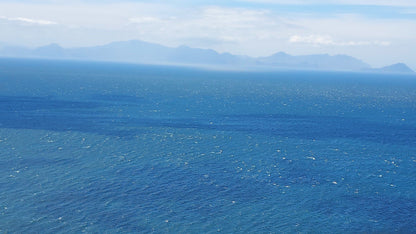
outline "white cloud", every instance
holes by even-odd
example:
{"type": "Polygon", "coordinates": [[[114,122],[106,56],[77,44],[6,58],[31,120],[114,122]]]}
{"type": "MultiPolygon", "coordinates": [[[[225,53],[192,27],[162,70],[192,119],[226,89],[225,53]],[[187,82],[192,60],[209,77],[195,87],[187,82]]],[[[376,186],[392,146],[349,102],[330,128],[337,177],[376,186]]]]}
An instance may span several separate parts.
{"type": "Polygon", "coordinates": [[[384,6],[389,6],[412,7],[416,7],[416,1],[412,0],[294,0],[290,1],[286,0],[239,0],[242,2],[247,2],[262,3],[273,4],[292,5],[296,5],[300,4],[305,5],[313,5],[317,4],[324,5],[322,4],[329,5],[327,4],[336,5],[361,5],[384,6]]]}
{"type": "Polygon", "coordinates": [[[159,18],[150,16],[140,16],[138,17],[134,17],[129,19],[130,22],[132,23],[136,23],[140,24],[145,23],[156,23],[163,22],[163,20],[159,18]]]}
{"type": "Polygon", "coordinates": [[[335,41],[331,36],[323,35],[312,35],[304,36],[294,35],[289,38],[289,42],[291,43],[295,43],[310,44],[314,46],[367,46],[371,45],[380,46],[387,46],[391,45],[391,42],[385,41],[335,41]]]}
{"type": "Polygon", "coordinates": [[[17,22],[25,24],[36,25],[56,25],[57,23],[52,21],[46,20],[35,19],[20,17],[8,17],[0,16],[0,19],[6,20],[8,21],[17,22]]]}
{"type": "Polygon", "coordinates": [[[275,38],[279,31],[288,26],[283,21],[276,17],[272,17],[269,11],[265,10],[249,10],[241,8],[202,7],[191,11],[186,14],[182,12],[176,15],[170,16],[159,17],[146,14],[129,18],[129,22],[137,25],[136,30],[145,38],[162,38],[165,40],[175,41],[179,43],[191,39],[195,42],[194,38],[199,38],[219,43],[242,42],[249,40],[260,40],[270,38],[275,38]]]}
{"type": "Polygon", "coordinates": [[[294,35],[289,38],[289,42],[292,43],[304,43],[308,44],[325,45],[330,45],[334,44],[334,43],[331,37],[327,36],[314,35],[304,36],[294,35]]]}

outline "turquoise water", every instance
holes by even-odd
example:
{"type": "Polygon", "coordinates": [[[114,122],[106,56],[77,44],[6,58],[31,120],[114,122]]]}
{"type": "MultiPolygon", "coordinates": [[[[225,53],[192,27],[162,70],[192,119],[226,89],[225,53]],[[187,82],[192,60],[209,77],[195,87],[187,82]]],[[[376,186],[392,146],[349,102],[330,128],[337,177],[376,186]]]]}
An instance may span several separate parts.
{"type": "Polygon", "coordinates": [[[268,233],[317,232],[322,233],[393,232],[416,233],[416,89],[416,76],[328,72],[277,71],[273,72],[234,72],[202,70],[176,67],[37,60],[0,59],[0,195],[0,233],[88,232],[199,233],[268,233]]]}

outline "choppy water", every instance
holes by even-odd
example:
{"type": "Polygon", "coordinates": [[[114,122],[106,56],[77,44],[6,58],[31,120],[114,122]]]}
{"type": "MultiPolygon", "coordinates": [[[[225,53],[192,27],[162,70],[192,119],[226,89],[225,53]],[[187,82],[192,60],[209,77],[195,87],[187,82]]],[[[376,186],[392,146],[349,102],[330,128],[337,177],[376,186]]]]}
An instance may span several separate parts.
{"type": "Polygon", "coordinates": [[[221,231],[225,233],[314,232],[343,233],[372,232],[416,232],[416,76],[326,72],[218,72],[184,68],[114,64],[0,59],[0,233],[57,232],[103,232],[208,233],[221,231]]]}

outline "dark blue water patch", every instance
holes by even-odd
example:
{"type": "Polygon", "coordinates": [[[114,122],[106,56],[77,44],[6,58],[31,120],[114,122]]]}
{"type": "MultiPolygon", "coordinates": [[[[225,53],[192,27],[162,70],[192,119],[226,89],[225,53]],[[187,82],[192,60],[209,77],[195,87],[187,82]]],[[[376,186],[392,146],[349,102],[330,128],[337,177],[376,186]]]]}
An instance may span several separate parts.
{"type": "Polygon", "coordinates": [[[89,109],[96,108],[103,105],[99,103],[68,100],[58,100],[53,97],[47,97],[11,96],[0,96],[0,112],[13,112],[20,113],[25,111],[48,110],[56,110],[63,109],[70,110],[75,109],[79,110],[84,109],[89,109]]]}
{"type": "Polygon", "coordinates": [[[38,129],[56,131],[70,131],[93,132],[110,135],[129,135],[128,131],[114,129],[110,129],[107,125],[113,121],[113,118],[105,117],[98,118],[94,116],[70,113],[62,114],[40,113],[33,114],[31,113],[14,113],[3,113],[0,123],[0,126],[4,128],[27,129],[38,129]]]}
{"type": "Polygon", "coordinates": [[[151,126],[179,128],[187,128],[211,130],[224,131],[240,131],[249,134],[260,134],[285,137],[308,139],[351,138],[389,144],[416,144],[416,127],[408,125],[396,125],[385,123],[374,123],[354,118],[348,118],[332,116],[313,116],[291,115],[260,115],[247,116],[224,117],[212,116],[206,119],[203,117],[195,119],[182,119],[178,118],[172,119],[149,119],[145,120],[132,118],[130,124],[141,126],[151,126]]]}
{"type": "Polygon", "coordinates": [[[128,103],[135,104],[142,103],[144,100],[144,98],[130,95],[126,95],[110,94],[98,94],[96,95],[92,95],[90,98],[90,99],[95,100],[108,102],[113,103],[113,102],[118,103],[128,103]]]}
{"type": "Polygon", "coordinates": [[[103,134],[125,136],[129,136],[135,134],[127,130],[119,130],[110,125],[112,124],[117,126],[117,117],[113,117],[104,111],[97,109],[100,107],[111,107],[115,104],[107,104],[100,102],[63,100],[55,99],[51,97],[42,97],[0,96],[0,126],[5,128],[26,129],[39,129],[57,131],[67,131],[96,132],[103,134]]]}
{"type": "Polygon", "coordinates": [[[357,194],[355,195],[338,197],[338,199],[327,199],[323,198],[320,202],[311,204],[310,208],[329,217],[339,215],[350,218],[357,217],[364,217],[368,220],[363,220],[361,221],[357,219],[350,221],[363,223],[359,226],[351,227],[349,223],[343,224],[340,228],[347,232],[400,232],[406,230],[406,232],[412,233],[416,231],[416,221],[413,217],[416,211],[416,200],[399,197],[387,197],[375,195],[361,195],[357,194]],[[363,221],[368,221],[370,222],[361,222],[363,221]]]}
{"type": "Polygon", "coordinates": [[[4,168],[12,166],[14,168],[36,168],[41,169],[45,167],[45,166],[52,167],[56,167],[68,165],[76,165],[77,161],[73,159],[69,158],[63,158],[57,157],[53,158],[37,155],[36,157],[28,158],[20,158],[16,157],[12,159],[7,159],[9,160],[4,159],[0,160],[0,164],[4,168]]]}
{"type": "Polygon", "coordinates": [[[263,115],[255,114],[253,115],[226,116],[224,123],[236,123],[235,130],[239,130],[251,132],[260,132],[265,134],[312,139],[341,138],[355,138],[383,143],[404,144],[412,144],[416,143],[416,129],[414,126],[403,124],[400,125],[396,124],[368,122],[368,120],[351,117],[325,116],[276,114],[263,115]]]}
{"type": "Polygon", "coordinates": [[[225,176],[220,183],[226,183],[219,186],[217,184],[204,181],[203,176],[182,168],[167,168],[150,165],[142,169],[132,168],[118,171],[110,177],[91,177],[87,174],[84,178],[83,183],[62,187],[52,193],[42,194],[36,197],[37,201],[36,212],[39,216],[54,217],[55,221],[58,216],[68,220],[91,223],[100,223],[102,228],[114,228],[129,232],[151,228],[138,225],[138,220],[149,216],[156,217],[166,217],[170,222],[185,223],[195,222],[199,223],[209,219],[213,216],[220,215],[226,215],[227,207],[234,200],[245,202],[261,199],[269,193],[268,188],[258,184],[257,189],[249,185],[253,182],[236,180],[225,176]],[[80,216],[84,220],[79,220],[80,216]]]}
{"type": "Polygon", "coordinates": [[[140,133],[143,127],[189,128],[222,131],[242,131],[251,134],[262,134],[307,139],[355,138],[382,143],[393,144],[416,144],[416,127],[409,125],[374,122],[352,117],[302,115],[288,114],[264,114],[242,115],[214,115],[196,116],[192,118],[181,118],[182,113],[177,116],[157,118],[132,116],[112,111],[131,107],[130,105],[124,106],[125,102],[138,104],[143,102],[142,98],[124,95],[96,95],[96,101],[79,101],[57,100],[51,97],[26,97],[4,96],[0,97],[0,126],[9,128],[30,129],[40,129],[58,131],[70,131],[93,132],[108,135],[117,135],[121,137],[131,137],[140,133]],[[126,126],[130,128],[121,129],[126,126]]]}

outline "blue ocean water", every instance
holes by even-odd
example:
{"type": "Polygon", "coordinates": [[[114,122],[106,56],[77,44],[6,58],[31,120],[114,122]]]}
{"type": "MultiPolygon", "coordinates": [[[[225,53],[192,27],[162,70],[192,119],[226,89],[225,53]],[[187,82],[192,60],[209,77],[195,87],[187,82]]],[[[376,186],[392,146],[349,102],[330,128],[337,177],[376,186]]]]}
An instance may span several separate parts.
{"type": "Polygon", "coordinates": [[[294,233],[330,233],[391,232],[416,233],[416,76],[385,74],[297,71],[239,72],[206,70],[176,67],[82,62],[10,59],[0,59],[0,233],[114,232],[145,233],[294,233]]]}

